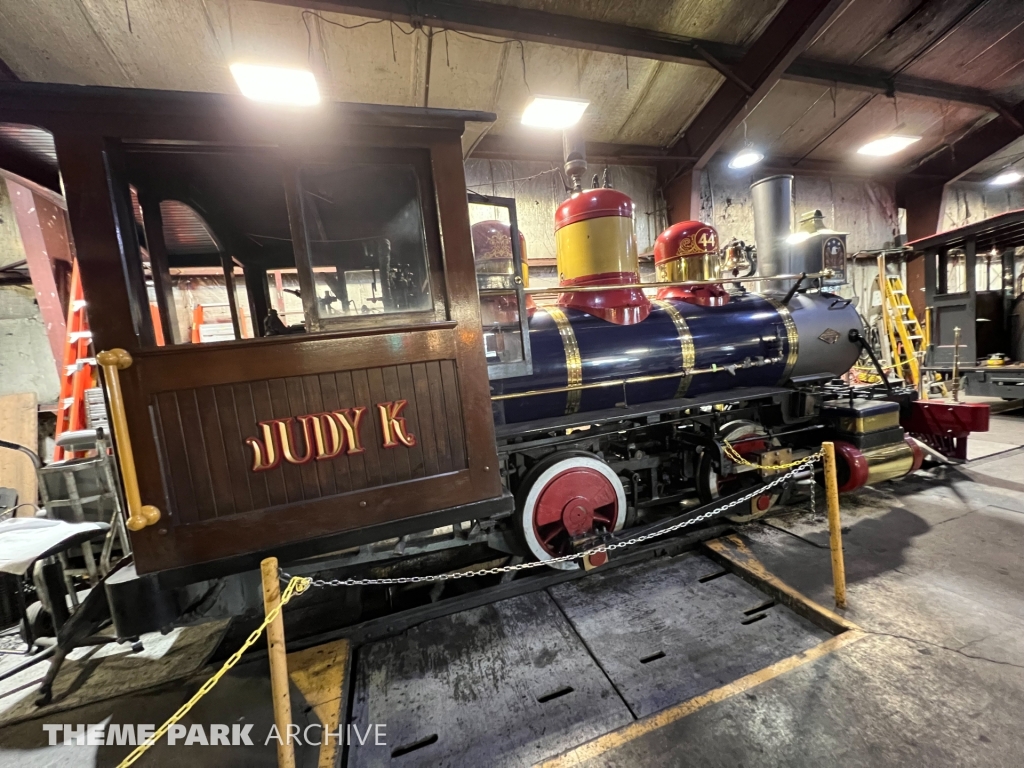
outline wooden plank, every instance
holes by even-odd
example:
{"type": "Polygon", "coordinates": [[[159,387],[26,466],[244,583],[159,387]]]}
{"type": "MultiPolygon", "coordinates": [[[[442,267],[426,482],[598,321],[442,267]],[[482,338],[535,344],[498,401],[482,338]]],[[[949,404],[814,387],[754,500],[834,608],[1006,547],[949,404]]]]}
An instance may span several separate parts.
{"type": "Polygon", "coordinates": [[[452,471],[452,464],[449,434],[449,424],[446,416],[440,366],[436,361],[425,362],[431,405],[431,411],[433,423],[435,427],[435,437],[437,449],[438,472],[443,473],[452,471]]]}
{"type": "MultiPolygon", "coordinates": [[[[0,396],[0,438],[28,448],[34,451],[38,451],[38,424],[37,397],[35,393],[23,393],[0,396]]],[[[14,488],[18,493],[18,503],[37,503],[38,495],[37,477],[32,460],[23,453],[0,449],[3,453],[0,462],[0,487],[14,488]]],[[[20,517],[31,517],[34,512],[32,508],[23,508],[16,513],[20,517]]]]}
{"type": "MultiPolygon", "coordinates": [[[[301,378],[306,406],[305,414],[323,413],[326,409],[319,376],[309,375],[301,378]]],[[[335,477],[335,472],[331,464],[339,461],[338,457],[332,461],[318,459],[314,460],[312,466],[316,471],[322,496],[334,495],[338,492],[335,477]]]]}
{"type": "Polygon", "coordinates": [[[410,477],[415,478],[425,477],[424,464],[424,448],[422,440],[423,422],[417,400],[412,370],[411,366],[407,365],[396,366],[400,392],[400,397],[408,402],[405,413],[409,422],[410,428],[416,439],[416,444],[406,451],[410,467],[410,477]]]}
{"type": "Polygon", "coordinates": [[[363,401],[370,404],[367,415],[368,427],[366,443],[368,450],[370,445],[375,446],[381,471],[380,484],[390,484],[396,481],[396,472],[394,450],[381,447],[380,436],[381,432],[380,417],[375,404],[386,402],[388,398],[384,383],[382,368],[376,368],[365,371],[369,389],[367,398],[363,401]]]}
{"type": "MultiPolygon", "coordinates": [[[[366,478],[366,488],[376,487],[384,483],[384,478],[380,455],[382,450],[376,438],[376,419],[371,402],[370,384],[366,370],[352,372],[346,375],[350,381],[352,402],[358,404],[367,403],[367,410],[363,417],[361,433],[363,439],[362,444],[366,478]]],[[[341,373],[338,376],[339,384],[343,381],[341,373]]],[[[339,395],[341,391],[339,386],[339,395]]]]}
{"type": "MultiPolygon", "coordinates": [[[[304,500],[303,478],[299,467],[284,460],[283,456],[277,468],[268,471],[275,474],[279,473],[283,475],[287,496],[288,503],[304,500]]],[[[278,419],[291,417],[295,415],[290,402],[286,379],[275,379],[269,382],[269,387],[273,414],[272,418],[278,419]]]]}
{"type": "Polygon", "coordinates": [[[201,436],[205,448],[207,466],[212,486],[216,516],[233,515],[236,511],[232,490],[232,478],[226,455],[226,447],[221,428],[216,399],[213,388],[204,387],[194,391],[195,400],[197,405],[199,422],[197,431],[201,436]]]}
{"type": "MultiPolygon", "coordinates": [[[[329,462],[324,462],[327,469],[332,475],[330,482],[334,493],[345,493],[352,489],[350,458],[344,453],[329,462]]],[[[323,374],[318,377],[318,384],[323,411],[329,413],[343,409],[338,394],[336,376],[329,374],[323,374]]]]}
{"type": "Polygon", "coordinates": [[[207,456],[207,448],[202,430],[195,390],[186,390],[175,393],[196,507],[196,520],[203,521],[216,517],[217,513],[209,462],[207,456]]]}
{"type": "Polygon", "coordinates": [[[220,421],[220,430],[224,448],[224,455],[228,469],[235,513],[251,511],[254,507],[251,485],[254,481],[263,482],[260,478],[254,478],[244,452],[245,447],[244,438],[240,431],[232,386],[213,387],[214,404],[220,421]]]}
{"type": "Polygon", "coordinates": [[[466,445],[466,438],[462,414],[462,399],[454,360],[440,361],[440,366],[451,450],[452,470],[467,468],[466,445]]]}
{"type": "MultiPolygon", "coordinates": [[[[247,428],[247,436],[262,439],[262,433],[256,425],[260,422],[273,418],[273,406],[269,382],[256,382],[244,386],[247,390],[248,403],[239,395],[240,408],[244,411],[247,404],[252,412],[252,422],[243,422],[247,428]]],[[[258,473],[264,478],[267,488],[269,505],[275,506],[284,504],[288,502],[288,492],[284,474],[278,471],[266,471],[258,473]]]]}
{"type": "MultiPolygon", "coordinates": [[[[304,650],[291,653],[287,656],[289,675],[292,682],[301,693],[320,721],[324,732],[337,733],[342,720],[343,710],[342,699],[348,672],[350,648],[349,641],[343,639],[304,650]]],[[[321,738],[317,768],[335,768],[339,749],[339,739],[321,738]]]]}
{"type": "MultiPolygon", "coordinates": [[[[403,444],[387,450],[392,456],[395,466],[395,482],[401,482],[411,479],[412,475],[411,471],[410,450],[403,444]]],[[[381,370],[385,389],[386,401],[396,402],[402,399],[402,393],[399,381],[398,372],[396,366],[389,366],[381,370]]],[[[408,431],[415,435],[417,430],[414,406],[407,405],[403,413],[407,420],[408,431]]]]}
{"type": "MultiPolygon", "coordinates": [[[[291,425],[293,446],[296,458],[306,455],[306,451],[314,451],[313,443],[307,442],[312,436],[307,436],[304,428],[298,417],[311,413],[313,411],[307,406],[302,377],[289,377],[285,382],[288,394],[288,399],[290,410],[289,415],[295,417],[291,425]]],[[[305,499],[315,499],[323,496],[318,473],[314,458],[311,462],[299,465],[302,482],[302,490],[305,499]]]]}
{"type": "Polygon", "coordinates": [[[415,399],[419,425],[418,441],[422,447],[423,473],[426,477],[438,474],[438,452],[430,395],[429,383],[425,364],[418,363],[411,366],[411,372],[413,383],[413,395],[415,399]]]}
{"type": "Polygon", "coordinates": [[[177,401],[177,393],[164,393],[154,397],[161,428],[160,435],[163,441],[163,453],[168,466],[170,493],[174,506],[176,525],[198,522],[197,506],[188,450],[177,401]]]}

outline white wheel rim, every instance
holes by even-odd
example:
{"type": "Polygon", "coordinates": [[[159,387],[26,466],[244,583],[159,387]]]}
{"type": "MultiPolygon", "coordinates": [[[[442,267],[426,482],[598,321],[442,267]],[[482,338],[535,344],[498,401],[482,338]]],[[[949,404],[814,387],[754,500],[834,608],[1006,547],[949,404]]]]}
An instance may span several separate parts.
{"type": "MultiPolygon", "coordinates": [[[[584,468],[596,471],[605,477],[611,484],[616,496],[616,512],[613,531],[621,530],[625,522],[626,502],[625,493],[621,481],[612,469],[605,463],[595,458],[574,456],[555,463],[539,475],[533,483],[526,497],[520,516],[520,521],[526,542],[532,554],[540,561],[551,560],[553,556],[543,547],[536,534],[534,523],[534,514],[541,493],[553,479],[562,473],[572,469],[584,468]]],[[[551,564],[551,567],[566,570],[574,570],[580,567],[575,561],[551,564]]]]}

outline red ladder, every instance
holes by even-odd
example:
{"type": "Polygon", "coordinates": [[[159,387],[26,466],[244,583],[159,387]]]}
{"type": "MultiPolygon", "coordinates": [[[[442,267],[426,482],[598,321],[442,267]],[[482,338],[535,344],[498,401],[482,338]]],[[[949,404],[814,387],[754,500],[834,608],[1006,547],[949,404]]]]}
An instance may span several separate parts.
{"type": "MultiPolygon", "coordinates": [[[[73,263],[66,327],[67,331],[61,375],[61,386],[55,437],[59,437],[62,433],[86,428],[85,390],[96,386],[95,360],[90,351],[92,334],[88,325],[78,263],[76,258],[73,263]]],[[[55,446],[53,461],[74,457],[74,452],[55,446]]]]}

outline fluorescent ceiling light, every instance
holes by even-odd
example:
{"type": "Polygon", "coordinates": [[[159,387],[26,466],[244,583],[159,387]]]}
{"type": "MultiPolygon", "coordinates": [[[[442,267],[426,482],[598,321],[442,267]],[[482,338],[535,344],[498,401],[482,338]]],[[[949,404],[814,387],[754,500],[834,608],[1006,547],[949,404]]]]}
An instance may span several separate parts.
{"type": "Polygon", "coordinates": [[[991,185],[1004,186],[1016,183],[1024,177],[1021,173],[1012,170],[1010,171],[1004,171],[990,180],[991,185]]]}
{"type": "Polygon", "coordinates": [[[729,161],[728,166],[734,169],[740,169],[749,167],[755,165],[764,159],[764,154],[752,148],[746,148],[742,150],[729,161]]]}
{"type": "Polygon", "coordinates": [[[881,157],[895,154],[905,149],[920,140],[921,136],[914,136],[892,134],[874,140],[864,145],[857,150],[858,154],[881,157]]]}
{"type": "Polygon", "coordinates": [[[313,72],[306,70],[253,64],[235,63],[230,65],[230,69],[243,95],[255,101],[269,103],[302,106],[310,106],[320,103],[320,95],[313,72]]]}
{"type": "Polygon", "coordinates": [[[528,126],[555,129],[565,129],[578,123],[589,104],[587,100],[546,97],[538,96],[526,107],[522,117],[522,123],[528,126]]]}

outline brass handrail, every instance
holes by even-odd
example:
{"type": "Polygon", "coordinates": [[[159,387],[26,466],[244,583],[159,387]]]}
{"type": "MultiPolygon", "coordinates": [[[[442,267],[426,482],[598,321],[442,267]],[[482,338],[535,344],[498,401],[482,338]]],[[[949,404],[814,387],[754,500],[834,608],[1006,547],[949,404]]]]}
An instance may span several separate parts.
{"type": "MultiPolygon", "coordinates": [[[[765,277],[753,276],[740,278],[724,276],[720,279],[700,281],[673,281],[621,284],[537,287],[522,289],[525,294],[603,292],[612,290],[635,289],[655,289],[669,287],[692,287],[718,285],[729,283],[739,283],[796,280],[801,278],[808,279],[828,278],[833,276],[832,270],[825,270],[817,273],[799,274],[788,274],[765,277]]],[[[506,295],[517,292],[517,288],[486,288],[479,290],[479,295],[506,295]]]]}
{"type": "Polygon", "coordinates": [[[130,531],[140,531],[146,527],[154,524],[161,519],[161,511],[155,506],[142,504],[118,371],[126,369],[132,365],[132,357],[126,350],[117,348],[100,352],[96,357],[98,364],[102,367],[110,408],[110,413],[129,515],[126,525],[130,531]]]}

